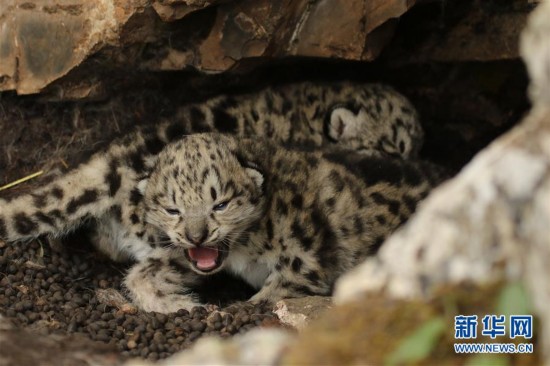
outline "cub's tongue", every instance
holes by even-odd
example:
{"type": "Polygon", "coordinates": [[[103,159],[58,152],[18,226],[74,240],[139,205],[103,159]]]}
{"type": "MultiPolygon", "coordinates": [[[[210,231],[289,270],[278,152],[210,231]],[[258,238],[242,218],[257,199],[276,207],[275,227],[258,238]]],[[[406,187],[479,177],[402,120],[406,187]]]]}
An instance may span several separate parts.
{"type": "Polygon", "coordinates": [[[212,269],[216,267],[216,260],[218,257],[218,250],[213,248],[208,248],[201,247],[195,248],[188,249],[188,253],[190,258],[195,261],[198,268],[202,270],[208,270],[212,269]]]}

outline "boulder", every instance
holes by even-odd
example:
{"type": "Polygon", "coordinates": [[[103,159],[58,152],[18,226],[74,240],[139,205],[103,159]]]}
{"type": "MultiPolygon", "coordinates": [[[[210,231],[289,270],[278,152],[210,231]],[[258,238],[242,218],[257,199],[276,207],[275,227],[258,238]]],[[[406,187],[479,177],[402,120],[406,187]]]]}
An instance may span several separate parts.
{"type": "Polygon", "coordinates": [[[370,294],[383,294],[395,299],[430,299],[442,287],[464,283],[485,284],[499,281],[523,283],[529,291],[536,315],[540,320],[542,344],[546,359],[550,360],[550,312],[548,308],[550,289],[547,279],[550,275],[550,225],[550,109],[550,76],[547,71],[550,64],[550,29],[547,20],[550,16],[550,1],[542,3],[532,16],[522,36],[521,50],[531,78],[530,92],[534,108],[517,127],[497,140],[484,150],[453,179],[437,189],[423,202],[417,214],[400,230],[385,242],[378,255],[341,278],[336,287],[335,304],[341,304],[361,299],[370,294]]]}
{"type": "Polygon", "coordinates": [[[289,326],[298,330],[302,330],[312,321],[318,318],[328,310],[331,308],[332,301],[331,297],[313,296],[309,296],[301,298],[283,299],[276,303],[273,311],[278,317],[282,324],[289,326]]]}
{"type": "Polygon", "coordinates": [[[188,0],[104,0],[93,1],[77,0],[35,0],[27,1],[5,0],[0,3],[0,78],[0,90],[15,90],[20,94],[37,93],[56,80],[63,79],[54,91],[60,99],[98,98],[113,82],[112,73],[124,69],[126,76],[117,74],[117,78],[131,77],[129,71],[150,70],[180,70],[191,67],[203,71],[218,73],[235,67],[243,60],[260,58],[267,59],[288,56],[308,56],[354,60],[373,60],[392,35],[393,26],[385,22],[403,15],[415,1],[385,0],[368,1],[360,0],[333,0],[314,2],[308,0],[284,1],[256,0],[252,1],[188,0]]]}

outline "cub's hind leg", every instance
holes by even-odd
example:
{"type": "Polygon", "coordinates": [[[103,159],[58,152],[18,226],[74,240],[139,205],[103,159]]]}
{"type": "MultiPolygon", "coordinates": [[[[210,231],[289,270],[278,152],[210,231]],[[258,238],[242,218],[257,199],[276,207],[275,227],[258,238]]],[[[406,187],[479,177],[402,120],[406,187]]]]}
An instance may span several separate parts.
{"type": "Polygon", "coordinates": [[[201,305],[198,300],[197,296],[192,293],[191,287],[196,286],[200,283],[200,276],[192,271],[186,264],[186,260],[172,251],[160,248],[152,251],[150,255],[130,269],[125,279],[125,285],[135,305],[143,310],[164,313],[177,312],[180,308],[189,310],[193,307],[201,305]]]}

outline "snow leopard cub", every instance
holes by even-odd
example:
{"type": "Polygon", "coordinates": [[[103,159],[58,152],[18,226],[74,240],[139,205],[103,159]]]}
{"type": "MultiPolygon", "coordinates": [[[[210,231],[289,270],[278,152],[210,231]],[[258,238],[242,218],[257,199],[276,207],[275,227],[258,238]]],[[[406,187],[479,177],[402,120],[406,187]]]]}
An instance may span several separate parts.
{"type": "Polygon", "coordinates": [[[175,121],[161,124],[157,129],[157,135],[169,139],[191,133],[204,132],[216,132],[229,133],[245,136],[261,136],[285,144],[315,146],[336,146],[367,153],[378,153],[405,158],[416,158],[423,142],[423,132],[415,109],[405,97],[387,85],[343,82],[327,83],[302,82],[263,89],[256,93],[237,95],[225,95],[211,99],[201,103],[186,105],[180,108],[175,121]]]}
{"type": "MultiPolygon", "coordinates": [[[[404,158],[415,157],[421,145],[423,133],[416,112],[408,100],[390,87],[376,84],[354,84],[346,82],[319,84],[306,82],[265,89],[259,93],[236,96],[222,96],[202,103],[183,106],[178,120],[152,127],[139,129],[119,140],[114,141],[105,152],[101,152],[92,157],[89,162],[68,173],[58,181],[63,185],[71,184],[75,192],[94,192],[107,181],[109,192],[119,192],[122,174],[130,181],[141,178],[151,167],[151,163],[167,144],[193,132],[216,130],[242,135],[263,136],[279,143],[304,147],[347,148],[363,153],[399,156],[404,158]],[[106,176],[101,177],[102,171],[107,171],[106,176]]],[[[66,193],[57,187],[51,191],[46,187],[36,191],[33,195],[17,198],[24,212],[34,207],[40,209],[47,205],[47,200],[59,200],[68,204],[66,193]]],[[[8,229],[8,240],[16,240],[36,231],[34,227],[39,227],[41,232],[57,232],[46,228],[53,225],[52,220],[38,214],[32,220],[24,215],[17,222],[17,230],[12,232],[8,229]]],[[[100,235],[95,242],[100,250],[116,260],[137,257],[133,250],[112,250],[112,241],[107,235],[100,235]]],[[[90,195],[83,195],[76,202],[90,200],[90,195]]],[[[64,223],[63,227],[70,230],[71,225],[64,223]]],[[[65,217],[59,216],[58,221],[63,222],[65,217]]],[[[0,216],[0,235],[2,232],[2,222],[0,216]]],[[[107,232],[121,232],[107,228],[107,232]]]]}
{"type": "Polygon", "coordinates": [[[311,294],[328,295],[338,277],[367,256],[375,253],[386,237],[411,215],[417,204],[441,178],[440,170],[424,163],[365,155],[349,152],[319,151],[313,152],[293,151],[260,139],[238,139],[229,135],[195,134],[171,143],[158,154],[144,157],[137,171],[132,158],[124,160],[112,149],[37,191],[0,204],[0,239],[10,241],[46,234],[57,235],[82,224],[84,219],[94,219],[97,225],[96,238],[113,257],[132,257],[137,261],[124,280],[131,298],[143,310],[167,313],[197,305],[198,301],[190,288],[199,286],[206,276],[224,270],[238,275],[258,290],[252,301],[274,300],[311,294]]]}

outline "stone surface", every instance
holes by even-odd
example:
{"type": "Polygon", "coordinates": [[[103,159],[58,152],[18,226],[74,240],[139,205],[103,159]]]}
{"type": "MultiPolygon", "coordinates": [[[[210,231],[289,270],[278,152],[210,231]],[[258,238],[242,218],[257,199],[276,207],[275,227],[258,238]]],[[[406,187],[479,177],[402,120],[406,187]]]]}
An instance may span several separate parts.
{"type": "Polygon", "coordinates": [[[394,63],[407,62],[413,62],[418,63],[431,61],[444,62],[509,60],[519,58],[519,37],[530,13],[535,5],[524,0],[511,0],[504,2],[480,0],[450,2],[439,8],[439,13],[423,22],[417,22],[411,26],[415,31],[399,34],[395,42],[403,46],[396,52],[391,52],[389,57],[394,63]]]}
{"type": "Polygon", "coordinates": [[[345,276],[337,283],[335,301],[338,305],[359,298],[366,292],[373,293],[384,292],[395,298],[430,298],[440,286],[465,282],[484,283],[500,280],[511,281],[523,281],[531,291],[531,295],[538,308],[537,315],[541,318],[546,350],[550,349],[547,342],[550,338],[550,314],[548,307],[550,289],[547,279],[550,274],[547,264],[550,260],[550,127],[550,110],[537,107],[518,128],[497,141],[479,155],[454,179],[436,190],[424,203],[418,213],[408,224],[385,243],[377,257],[369,260],[345,276]]]}
{"type": "Polygon", "coordinates": [[[550,105],[550,75],[548,72],[548,66],[550,63],[550,43],[546,40],[550,33],[550,24],[547,19],[550,14],[550,2],[544,1],[531,16],[525,30],[522,34],[521,38],[520,49],[523,59],[527,67],[531,80],[529,88],[529,93],[533,103],[540,105],[550,105]]]}
{"type": "Polygon", "coordinates": [[[396,346],[399,341],[399,334],[405,334],[421,324],[429,318],[433,311],[421,309],[416,305],[385,299],[369,299],[335,307],[302,331],[293,344],[282,356],[282,365],[383,365],[385,358],[396,346]]]}
{"type": "Polygon", "coordinates": [[[153,8],[163,21],[172,21],[180,19],[193,12],[199,10],[224,2],[232,1],[230,0],[157,0],[152,3],[153,8]]]}
{"type": "Polygon", "coordinates": [[[100,48],[109,45],[117,44],[120,28],[146,1],[128,0],[121,3],[113,0],[84,1],[66,0],[39,0],[24,2],[8,0],[0,4],[0,45],[0,90],[14,89],[23,94],[36,92],[53,81],[63,76],[100,48]]]}
{"type": "Polygon", "coordinates": [[[550,146],[550,77],[547,71],[550,64],[550,30],[546,21],[550,16],[550,2],[545,2],[532,17],[529,26],[523,36],[522,51],[533,81],[532,88],[534,108],[519,126],[495,142],[481,153],[456,177],[436,190],[422,205],[417,215],[403,228],[385,243],[377,257],[370,259],[340,280],[336,287],[335,302],[340,304],[364,297],[366,293],[385,293],[396,298],[429,298],[441,286],[466,282],[486,283],[498,280],[523,282],[528,288],[536,308],[536,314],[541,320],[542,346],[546,353],[550,348],[550,312],[547,305],[550,301],[549,269],[550,255],[550,146]]]}
{"type": "Polygon", "coordinates": [[[229,2],[218,7],[216,18],[209,35],[198,47],[198,52],[193,64],[202,70],[220,72],[232,67],[240,60],[255,57],[308,56],[338,58],[352,60],[372,60],[377,56],[389,38],[390,29],[386,28],[379,32],[370,34],[378,27],[390,19],[397,18],[403,14],[413,5],[415,1],[399,1],[329,0],[318,2],[312,2],[307,0],[274,2],[269,0],[229,2]]]}
{"type": "MultiPolygon", "coordinates": [[[[279,329],[255,329],[243,335],[240,335],[228,340],[223,340],[219,338],[211,337],[201,339],[195,345],[189,349],[157,363],[154,365],[267,365],[276,365],[280,356],[291,343],[295,337],[289,332],[279,329]]],[[[151,363],[140,360],[133,360],[126,363],[125,366],[141,366],[152,365],[151,363]]]]}
{"type": "Polygon", "coordinates": [[[290,1],[250,0],[244,1],[194,0],[111,0],[86,1],[82,0],[30,0],[23,3],[15,0],[5,0],[0,5],[0,90],[15,90],[20,94],[36,93],[63,77],[55,92],[60,99],[75,99],[101,97],[114,81],[108,74],[118,68],[128,70],[179,70],[190,67],[209,72],[221,72],[237,66],[239,61],[259,57],[267,59],[285,56],[309,56],[355,60],[371,60],[376,58],[393,33],[393,26],[385,24],[389,19],[398,18],[413,5],[414,1],[393,0],[389,1],[341,0],[328,0],[317,2],[306,0],[290,1]]]}
{"type": "Polygon", "coordinates": [[[278,301],[275,305],[273,312],[277,315],[282,324],[284,324],[300,330],[304,329],[311,321],[316,319],[329,309],[331,308],[332,301],[331,297],[311,296],[302,298],[286,299],[278,301]]]}

